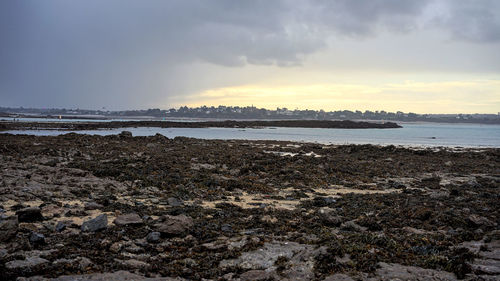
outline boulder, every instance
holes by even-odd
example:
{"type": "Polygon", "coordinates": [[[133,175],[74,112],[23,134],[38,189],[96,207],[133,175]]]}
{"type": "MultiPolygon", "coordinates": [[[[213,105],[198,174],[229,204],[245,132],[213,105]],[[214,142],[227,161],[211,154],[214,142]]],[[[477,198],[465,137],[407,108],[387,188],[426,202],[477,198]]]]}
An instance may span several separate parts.
{"type": "Polygon", "coordinates": [[[21,222],[31,222],[42,221],[43,219],[42,212],[41,214],[41,209],[37,207],[27,207],[29,208],[24,208],[17,211],[16,210],[16,214],[18,217],[18,221],[21,222]]]}
{"type": "Polygon", "coordinates": [[[116,218],[113,222],[114,224],[119,226],[134,225],[139,225],[143,223],[143,221],[141,217],[138,214],[134,213],[128,213],[130,214],[121,215],[117,217],[116,218]]]}
{"type": "Polygon", "coordinates": [[[106,229],[108,221],[107,219],[107,215],[105,214],[101,214],[95,218],[84,222],[81,227],[81,231],[86,232],[94,232],[106,229]]]}

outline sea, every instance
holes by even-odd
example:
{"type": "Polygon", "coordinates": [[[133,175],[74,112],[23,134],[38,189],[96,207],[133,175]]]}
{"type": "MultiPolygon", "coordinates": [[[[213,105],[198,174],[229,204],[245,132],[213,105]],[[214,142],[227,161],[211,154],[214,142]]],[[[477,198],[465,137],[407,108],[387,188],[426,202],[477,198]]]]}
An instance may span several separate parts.
{"type": "MultiPolygon", "coordinates": [[[[392,145],[414,147],[433,147],[496,148],[500,147],[500,125],[466,124],[434,123],[398,123],[404,128],[390,129],[336,129],[314,128],[267,127],[259,128],[172,128],[140,127],[75,131],[67,130],[27,130],[5,131],[0,133],[36,135],[41,136],[54,136],[73,132],[82,134],[99,135],[106,135],[117,134],[123,131],[130,131],[135,136],[149,136],[160,134],[172,139],[177,136],[205,139],[216,139],[227,140],[231,139],[244,140],[266,140],[308,142],[324,144],[359,144],[392,145]]],[[[36,118],[28,121],[26,117],[20,122],[42,122],[47,120],[36,118]]],[[[77,119],[70,122],[89,122],[88,119],[77,119]]],[[[109,118],[101,120],[92,120],[96,122],[110,122],[109,118]]],[[[59,122],[56,118],[49,121],[59,122]]],[[[180,120],[167,120],[171,122],[180,120]]],[[[116,121],[125,121],[121,119],[116,121]]]]}

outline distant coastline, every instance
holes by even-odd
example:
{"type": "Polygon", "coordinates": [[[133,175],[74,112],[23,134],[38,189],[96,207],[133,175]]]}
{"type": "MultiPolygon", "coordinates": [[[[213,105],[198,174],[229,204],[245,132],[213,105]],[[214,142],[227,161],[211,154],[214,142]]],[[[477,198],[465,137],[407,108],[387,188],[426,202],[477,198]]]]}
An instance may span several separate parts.
{"type": "Polygon", "coordinates": [[[250,106],[246,107],[230,106],[206,107],[206,106],[191,108],[185,106],[180,108],[162,109],[132,110],[113,111],[105,110],[65,109],[16,108],[0,107],[0,117],[15,118],[48,118],[102,120],[118,119],[133,120],[147,120],[151,121],[158,120],[168,121],[183,120],[215,121],[226,120],[251,121],[270,120],[320,120],[341,121],[346,120],[368,122],[413,122],[483,124],[500,124],[500,114],[420,114],[409,112],[401,112],[371,111],[367,110],[363,112],[358,110],[354,111],[346,110],[329,111],[317,110],[290,110],[286,108],[278,108],[274,110],[250,106]]]}

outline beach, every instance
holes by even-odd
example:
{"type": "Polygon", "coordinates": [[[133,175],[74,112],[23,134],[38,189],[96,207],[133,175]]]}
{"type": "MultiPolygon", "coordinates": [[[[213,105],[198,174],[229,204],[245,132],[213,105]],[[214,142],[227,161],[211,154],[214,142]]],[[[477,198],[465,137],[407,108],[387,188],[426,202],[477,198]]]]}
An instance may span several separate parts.
{"type": "Polygon", "coordinates": [[[169,138],[162,135],[135,137],[128,131],[117,135],[95,136],[74,133],[56,136],[0,135],[0,163],[1,167],[0,198],[1,215],[0,270],[7,280],[43,280],[67,275],[96,280],[134,278],[138,280],[382,280],[398,278],[402,280],[478,280],[498,280],[500,272],[499,192],[500,182],[500,148],[447,148],[362,145],[331,145],[280,141],[210,140],[181,137],[169,138]]]}

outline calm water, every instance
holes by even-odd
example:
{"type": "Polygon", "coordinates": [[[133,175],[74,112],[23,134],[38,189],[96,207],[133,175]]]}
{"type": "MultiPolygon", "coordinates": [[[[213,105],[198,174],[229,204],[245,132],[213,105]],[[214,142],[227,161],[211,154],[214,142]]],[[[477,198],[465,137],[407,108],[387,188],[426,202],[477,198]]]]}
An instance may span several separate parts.
{"type": "MultiPolygon", "coordinates": [[[[417,146],[478,147],[500,147],[500,125],[459,124],[427,124],[402,124],[403,128],[397,129],[332,129],[310,128],[273,128],[251,129],[216,128],[156,128],[148,127],[99,130],[74,131],[77,133],[103,135],[117,134],[124,130],[131,131],[134,136],[149,136],[159,133],[170,138],[181,136],[206,139],[236,139],[259,140],[274,140],[308,142],[314,142],[326,144],[368,144],[417,146]]],[[[25,131],[6,131],[2,133],[41,135],[58,135],[68,133],[73,131],[35,130],[25,131]]]]}

